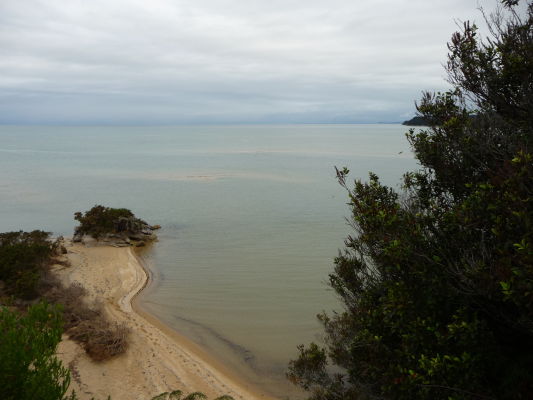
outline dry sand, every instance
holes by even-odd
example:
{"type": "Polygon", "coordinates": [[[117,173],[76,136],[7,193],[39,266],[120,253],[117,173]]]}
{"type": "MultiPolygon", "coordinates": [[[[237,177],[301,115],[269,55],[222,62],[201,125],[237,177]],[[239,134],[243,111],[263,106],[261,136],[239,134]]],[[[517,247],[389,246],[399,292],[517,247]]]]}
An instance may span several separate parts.
{"type": "Polygon", "coordinates": [[[132,300],[146,284],[148,276],[132,248],[117,248],[109,246],[87,247],[81,244],[73,244],[67,241],[68,258],[72,266],[57,271],[58,275],[65,284],[79,282],[87,291],[86,301],[91,302],[100,301],[111,320],[130,327],[129,346],[126,353],[104,362],[93,362],[78,344],[64,337],[58,348],[58,356],[71,370],[72,380],[70,390],[74,389],[81,400],[105,400],[109,394],[113,400],[148,400],[160,393],[178,389],[186,393],[201,391],[213,399],[224,394],[230,395],[237,400],[273,400],[269,396],[261,394],[257,389],[249,387],[196,347],[192,343],[161,324],[154,318],[132,307],[132,300]]]}

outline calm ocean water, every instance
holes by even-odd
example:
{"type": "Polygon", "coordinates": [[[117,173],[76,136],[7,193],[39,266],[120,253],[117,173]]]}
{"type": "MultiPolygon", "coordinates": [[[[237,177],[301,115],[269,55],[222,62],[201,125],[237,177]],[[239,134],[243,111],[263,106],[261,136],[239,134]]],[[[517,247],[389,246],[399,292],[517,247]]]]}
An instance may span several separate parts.
{"type": "Polygon", "coordinates": [[[162,224],[158,243],[145,255],[158,274],[157,283],[143,295],[143,307],[203,347],[248,380],[282,396],[297,396],[283,376],[288,360],[295,356],[297,344],[320,339],[321,330],[314,316],[319,312],[339,308],[336,299],[326,283],[333,261],[349,230],[344,219],[349,213],[346,195],[334,179],[334,166],[348,166],[351,178],[366,178],[369,171],[377,172],[385,183],[396,186],[403,172],[417,168],[404,135],[406,128],[399,125],[251,125],[241,126],[120,127],[18,127],[0,126],[0,231],[41,229],[71,236],[74,225],[73,213],[99,204],[129,208],[152,224],[162,224]]]}

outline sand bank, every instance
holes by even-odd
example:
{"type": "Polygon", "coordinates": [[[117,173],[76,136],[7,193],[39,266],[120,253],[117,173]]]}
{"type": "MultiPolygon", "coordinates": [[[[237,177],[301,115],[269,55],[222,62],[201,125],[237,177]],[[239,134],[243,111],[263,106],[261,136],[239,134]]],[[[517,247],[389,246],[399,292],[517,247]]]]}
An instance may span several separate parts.
{"type": "Polygon", "coordinates": [[[129,347],[126,353],[108,361],[97,363],[91,360],[80,346],[65,337],[58,347],[58,356],[72,371],[71,389],[75,390],[81,400],[94,398],[98,400],[111,396],[112,400],[149,400],[159,393],[178,389],[186,393],[201,391],[212,399],[227,393],[237,400],[264,400],[272,398],[241,382],[221,365],[197,348],[187,340],[160,323],[156,319],[132,306],[132,300],[147,283],[148,277],[139,260],[131,248],[117,248],[108,246],[86,247],[80,244],[67,243],[68,257],[72,265],[57,272],[64,284],[79,282],[87,291],[87,302],[100,301],[111,320],[124,324],[130,328],[129,347]]]}

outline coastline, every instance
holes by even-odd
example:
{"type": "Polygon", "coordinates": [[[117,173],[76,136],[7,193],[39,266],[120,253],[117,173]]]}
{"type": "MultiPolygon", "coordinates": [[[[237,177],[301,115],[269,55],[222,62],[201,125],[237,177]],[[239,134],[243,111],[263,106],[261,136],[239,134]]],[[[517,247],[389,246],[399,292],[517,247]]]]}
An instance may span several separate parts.
{"type": "MultiPolygon", "coordinates": [[[[136,248],[132,248],[133,254],[146,275],[146,280],[142,288],[139,289],[131,299],[131,305],[134,311],[148,322],[156,327],[180,345],[186,348],[199,358],[224,376],[225,379],[228,379],[239,387],[251,393],[254,399],[269,400],[279,400],[270,394],[263,392],[258,388],[247,382],[234,373],[231,369],[227,368],[220,360],[212,356],[197,344],[175,330],[160,319],[142,307],[141,292],[150,286],[154,281],[155,272],[150,269],[143,258],[138,252],[136,248]]],[[[141,248],[144,252],[147,248],[141,248]]]]}
{"type": "Polygon", "coordinates": [[[142,309],[138,303],[138,296],[150,282],[150,272],[138,254],[131,248],[117,248],[109,246],[88,247],[68,242],[66,248],[71,267],[57,269],[56,274],[64,284],[78,283],[87,290],[85,299],[88,303],[101,302],[107,315],[111,321],[124,324],[130,329],[129,346],[126,353],[107,361],[98,363],[90,360],[81,347],[64,336],[58,348],[58,356],[71,370],[72,378],[70,390],[75,390],[80,400],[106,398],[109,394],[113,400],[123,400],[130,399],[149,400],[160,393],[179,389],[186,393],[201,391],[211,399],[226,394],[238,400],[275,400],[271,396],[261,393],[234,375],[221,363],[184,337],[142,309]]]}

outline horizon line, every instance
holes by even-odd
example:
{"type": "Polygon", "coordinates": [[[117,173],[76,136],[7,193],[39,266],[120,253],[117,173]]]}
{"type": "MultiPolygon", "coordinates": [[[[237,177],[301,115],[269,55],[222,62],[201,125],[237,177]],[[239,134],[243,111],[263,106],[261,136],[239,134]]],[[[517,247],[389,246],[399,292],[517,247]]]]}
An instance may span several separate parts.
{"type": "Polygon", "coordinates": [[[194,122],[156,123],[111,123],[107,122],[89,123],[85,122],[77,123],[45,122],[34,122],[14,123],[10,122],[8,123],[0,122],[0,126],[7,127],[11,126],[15,127],[26,126],[54,126],[77,127],[88,127],[93,126],[98,127],[110,127],[114,126],[119,127],[125,127],[156,126],[160,127],[183,126],[235,126],[258,125],[392,125],[397,124],[401,125],[404,121],[393,121],[389,122],[385,121],[381,121],[377,122],[194,122]]]}

